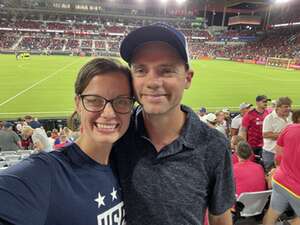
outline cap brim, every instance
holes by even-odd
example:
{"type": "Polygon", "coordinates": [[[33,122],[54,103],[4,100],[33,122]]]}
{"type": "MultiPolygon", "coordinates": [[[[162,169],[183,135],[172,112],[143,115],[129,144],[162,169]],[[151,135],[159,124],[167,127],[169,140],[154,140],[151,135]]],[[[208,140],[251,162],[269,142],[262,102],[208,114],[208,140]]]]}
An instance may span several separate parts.
{"type": "Polygon", "coordinates": [[[120,49],[120,54],[121,56],[127,63],[131,64],[134,53],[138,47],[145,43],[150,42],[159,41],[167,43],[176,49],[185,62],[188,62],[188,57],[186,53],[185,47],[181,42],[174,32],[162,26],[145,26],[147,27],[142,27],[128,34],[124,40],[122,41],[120,49]]]}

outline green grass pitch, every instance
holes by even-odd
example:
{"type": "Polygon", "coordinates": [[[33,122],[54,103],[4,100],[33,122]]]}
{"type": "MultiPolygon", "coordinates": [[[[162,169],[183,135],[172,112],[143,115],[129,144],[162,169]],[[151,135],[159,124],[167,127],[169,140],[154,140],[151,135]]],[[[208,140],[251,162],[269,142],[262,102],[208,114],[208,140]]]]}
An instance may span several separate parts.
{"type": "MultiPolygon", "coordinates": [[[[15,119],[30,114],[40,118],[49,117],[64,117],[69,115],[73,112],[74,106],[74,83],[76,75],[80,67],[91,59],[87,57],[51,56],[33,56],[28,60],[16,60],[14,55],[0,55],[0,119],[15,119]]],[[[215,111],[224,107],[228,107],[233,111],[238,111],[238,107],[241,102],[246,102],[255,103],[255,97],[259,94],[266,94],[269,98],[274,99],[280,96],[289,96],[293,100],[294,108],[300,108],[300,71],[290,71],[279,69],[268,68],[264,66],[238,63],[225,61],[192,61],[192,67],[195,71],[191,87],[184,94],[183,102],[196,110],[201,106],[207,107],[209,111],[215,111]]]]}

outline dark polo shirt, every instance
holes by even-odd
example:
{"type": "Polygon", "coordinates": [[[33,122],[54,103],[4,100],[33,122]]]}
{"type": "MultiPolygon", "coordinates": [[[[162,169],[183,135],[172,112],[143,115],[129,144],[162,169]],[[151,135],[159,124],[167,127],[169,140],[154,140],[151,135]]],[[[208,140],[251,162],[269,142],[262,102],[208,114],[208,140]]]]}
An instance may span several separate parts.
{"type": "Polygon", "coordinates": [[[189,107],[182,106],[182,111],[186,112],[186,121],[179,137],[170,144],[166,146],[158,153],[148,137],[144,126],[142,113],[140,107],[134,114],[132,124],[125,136],[116,145],[112,155],[119,177],[124,196],[125,207],[127,218],[127,225],[202,225],[206,207],[209,207],[210,213],[218,215],[223,213],[234,204],[234,189],[231,160],[231,155],[229,149],[229,144],[223,134],[216,130],[208,127],[205,123],[201,122],[196,114],[189,107]]]}

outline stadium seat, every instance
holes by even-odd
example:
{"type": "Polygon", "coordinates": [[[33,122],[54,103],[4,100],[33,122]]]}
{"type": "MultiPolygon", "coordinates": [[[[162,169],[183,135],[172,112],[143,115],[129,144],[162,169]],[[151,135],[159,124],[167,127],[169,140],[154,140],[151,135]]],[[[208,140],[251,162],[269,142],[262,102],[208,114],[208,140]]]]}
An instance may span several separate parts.
{"type": "Polygon", "coordinates": [[[262,215],[267,204],[269,200],[272,190],[265,190],[267,191],[254,192],[242,193],[238,198],[236,202],[234,216],[234,220],[235,224],[242,218],[252,217],[260,215],[262,215]]]}
{"type": "Polygon", "coordinates": [[[9,164],[5,161],[0,161],[0,169],[3,168],[7,167],[8,165],[9,164]]]}
{"type": "Polygon", "coordinates": [[[16,151],[1,151],[0,154],[0,156],[13,155],[17,154],[16,153],[16,151]]]}

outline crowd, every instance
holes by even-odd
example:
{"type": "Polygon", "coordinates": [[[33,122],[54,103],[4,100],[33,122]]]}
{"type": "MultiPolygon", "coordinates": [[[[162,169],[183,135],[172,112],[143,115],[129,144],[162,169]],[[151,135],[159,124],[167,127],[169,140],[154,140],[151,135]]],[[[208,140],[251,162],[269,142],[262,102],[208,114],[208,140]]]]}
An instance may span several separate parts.
{"type": "MultiPolygon", "coordinates": [[[[140,26],[137,22],[130,19],[123,21],[106,20],[102,18],[100,23],[90,23],[84,22],[78,23],[62,21],[58,22],[45,21],[41,22],[26,20],[27,21],[5,22],[1,22],[0,27],[7,28],[16,28],[38,29],[42,32],[31,32],[27,31],[19,32],[13,31],[0,33],[0,48],[7,49],[11,49],[14,45],[14,50],[49,50],[72,51],[96,51],[100,49],[109,52],[116,52],[120,42],[126,34],[140,26]],[[47,30],[55,30],[61,32],[56,34],[44,32],[47,30]],[[93,34],[88,34],[88,32],[96,32],[93,34]]],[[[175,27],[178,27],[186,36],[189,44],[190,54],[193,58],[206,57],[218,57],[234,59],[260,60],[265,62],[268,57],[289,58],[300,59],[300,34],[298,30],[278,29],[273,29],[262,35],[257,35],[254,30],[226,30],[220,34],[213,34],[207,30],[196,28],[192,28],[185,23],[179,24],[173,22],[175,27]],[[227,42],[237,42],[238,40],[239,44],[227,44],[227,42]],[[251,39],[242,39],[247,37],[251,39]]],[[[146,20],[140,24],[148,24],[152,21],[146,20]]]]}
{"type": "MultiPolygon", "coordinates": [[[[16,124],[16,128],[27,145],[22,144],[20,137],[12,131],[12,123],[4,122],[0,137],[1,151],[6,152],[7,141],[11,141],[16,150],[20,148],[32,148],[43,153],[22,162],[17,166],[2,170],[7,172],[1,173],[1,193],[13,206],[21,206],[19,198],[11,198],[8,186],[21,190],[25,186],[18,181],[29,181],[32,195],[26,195],[26,201],[34,203],[36,198],[48,207],[39,207],[38,217],[29,217],[19,209],[23,221],[47,221],[53,225],[57,221],[67,220],[67,224],[73,224],[73,209],[78,213],[83,213],[84,202],[91,208],[95,206],[89,201],[96,192],[99,197],[93,200],[99,204],[97,210],[101,208],[101,217],[106,212],[101,207],[104,203],[104,191],[112,196],[111,201],[118,200],[117,205],[109,204],[109,212],[117,206],[118,221],[121,222],[123,201],[115,193],[120,190],[117,180],[122,184],[127,224],[188,224],[202,224],[206,209],[211,225],[231,225],[231,211],[236,197],[242,193],[267,190],[266,174],[272,173],[272,194],[270,206],[264,220],[265,225],[275,224],[276,219],[290,205],[296,215],[295,225],[299,223],[299,162],[299,133],[300,111],[291,112],[292,100],[288,97],[280,97],[273,102],[272,108],[268,108],[269,97],[259,94],[255,99],[256,104],[242,103],[240,107],[240,114],[231,119],[229,108],[225,108],[213,113],[207,113],[203,106],[199,111],[199,118],[189,107],[180,104],[184,90],[190,87],[194,73],[189,64],[187,45],[183,34],[172,27],[162,24],[158,24],[138,29],[128,34],[120,46],[121,57],[131,66],[131,71],[112,60],[106,59],[93,59],[80,70],[75,85],[75,97],[76,111],[81,120],[79,138],[73,136],[68,128],[62,129],[59,134],[56,130],[47,133],[38,121],[29,116],[25,117],[16,124]],[[53,203],[51,196],[53,186],[59,203],[81,201],[70,211],[64,205],[53,203]],[[30,175],[37,175],[45,182],[39,182],[42,189],[37,188],[35,179],[24,180],[30,175]],[[133,108],[134,103],[133,92],[141,105],[133,108]],[[68,215],[62,218],[58,215],[57,207],[68,215]],[[111,158],[117,178],[108,164],[111,158]],[[13,183],[7,182],[7,177],[18,177],[13,183]],[[149,34],[145,39],[136,39],[142,35],[149,34]],[[106,176],[99,176],[100,171],[106,171],[106,176]],[[73,191],[65,192],[66,186],[73,191]],[[51,151],[56,148],[63,148],[58,151],[51,151]],[[110,158],[113,145],[115,150],[110,158]],[[40,160],[47,163],[41,165],[40,160]],[[228,145],[230,140],[231,152],[228,145]]],[[[10,206],[0,208],[0,219],[12,221],[21,220],[12,213],[10,206]]],[[[30,207],[23,210],[30,213],[35,204],[28,204],[30,207]]],[[[97,214],[95,210],[87,210],[93,217],[97,214]]],[[[87,219],[80,216],[83,225],[87,219]]],[[[111,218],[116,219],[111,212],[111,218]]]]}
{"type": "MultiPolygon", "coordinates": [[[[231,142],[233,168],[237,197],[242,193],[263,191],[268,189],[272,189],[272,180],[279,186],[289,189],[297,189],[297,185],[293,183],[292,179],[300,179],[295,177],[291,178],[292,180],[283,177],[283,173],[287,171],[295,171],[296,163],[291,157],[296,157],[297,147],[294,142],[300,137],[298,131],[293,131],[293,139],[285,139],[284,134],[294,129],[293,123],[297,127],[300,123],[300,110],[291,111],[292,100],[288,97],[281,97],[272,101],[264,95],[256,96],[256,105],[245,103],[240,103],[240,113],[230,120],[228,108],[212,113],[207,113],[205,108],[201,107],[198,112],[199,118],[213,128],[224,134],[231,142]],[[287,145],[287,140],[293,143],[284,151],[294,151],[294,153],[285,153],[290,155],[284,155],[283,150],[287,145]],[[284,156],[284,168],[280,168],[284,156]],[[269,106],[267,102],[272,102],[269,106]]],[[[283,207],[286,203],[281,199],[282,208],[278,206],[279,202],[277,202],[276,208],[272,210],[272,204],[265,220],[271,222],[279,212],[281,213],[288,209],[283,207]]]]}
{"type": "Polygon", "coordinates": [[[58,129],[54,128],[50,131],[46,131],[38,120],[27,114],[24,118],[20,118],[15,122],[4,121],[0,121],[0,151],[3,152],[9,151],[28,150],[32,150],[36,152],[44,151],[47,152],[51,151],[51,150],[60,148],[67,144],[72,143],[77,138],[78,134],[67,127],[61,127],[58,129]]]}

